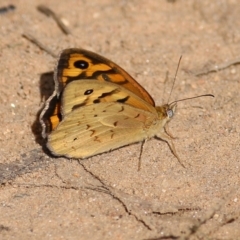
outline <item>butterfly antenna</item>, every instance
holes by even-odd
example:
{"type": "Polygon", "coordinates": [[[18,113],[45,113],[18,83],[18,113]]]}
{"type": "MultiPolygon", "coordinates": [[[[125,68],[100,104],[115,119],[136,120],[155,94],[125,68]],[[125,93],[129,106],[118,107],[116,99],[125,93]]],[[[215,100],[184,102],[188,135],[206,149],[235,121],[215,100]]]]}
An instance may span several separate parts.
{"type": "Polygon", "coordinates": [[[182,99],[174,101],[169,104],[170,105],[174,104],[178,102],[192,99],[203,97],[209,96],[210,97],[216,97],[212,94],[205,94],[197,96],[196,96],[182,99]]]}
{"type": "Polygon", "coordinates": [[[169,103],[170,97],[171,99],[171,95],[173,91],[173,90],[176,80],[177,75],[179,68],[182,57],[182,54],[179,59],[177,68],[175,74],[173,82],[170,93],[167,103],[169,103]]]}

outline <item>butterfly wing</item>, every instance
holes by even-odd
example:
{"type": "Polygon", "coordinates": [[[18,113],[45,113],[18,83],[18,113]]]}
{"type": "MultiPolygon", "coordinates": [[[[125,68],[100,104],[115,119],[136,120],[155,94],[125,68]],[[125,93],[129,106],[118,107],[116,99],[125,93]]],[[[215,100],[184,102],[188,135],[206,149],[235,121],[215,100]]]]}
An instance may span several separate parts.
{"type": "Polygon", "coordinates": [[[155,108],[151,105],[136,95],[119,85],[109,82],[102,82],[91,80],[82,80],[80,81],[74,81],[69,83],[64,90],[62,95],[61,110],[61,115],[64,116],[71,112],[74,109],[85,106],[95,104],[107,102],[115,102],[127,104],[143,110],[151,112],[155,112],[155,108]]]}
{"type": "MultiPolygon", "coordinates": [[[[126,72],[116,64],[109,60],[95,53],[82,49],[73,48],[69,49],[66,49],[61,52],[58,62],[55,68],[54,76],[55,86],[55,90],[51,97],[46,102],[39,119],[42,126],[42,137],[45,138],[52,130],[56,128],[59,123],[62,119],[61,109],[65,109],[61,105],[61,95],[65,87],[71,82],[79,82],[91,79],[91,81],[101,83],[113,83],[128,90],[154,107],[155,105],[154,101],[147,91],[139,84],[126,72]]],[[[125,103],[139,108],[138,100],[133,102],[128,99],[123,99],[125,103]]],[[[105,101],[114,101],[113,97],[104,97],[105,101]]]]}
{"type": "Polygon", "coordinates": [[[61,52],[58,63],[55,70],[55,84],[59,84],[58,89],[59,94],[62,90],[69,82],[77,80],[92,79],[97,80],[103,82],[111,82],[121,86],[132,92],[153,106],[155,106],[154,101],[147,91],[125,71],[119,66],[115,63],[108,59],[93,52],[82,49],[74,48],[69,48],[71,49],[66,49],[61,52]]]}
{"type": "Polygon", "coordinates": [[[146,111],[155,112],[155,108],[151,105],[136,95],[119,85],[109,82],[102,82],[91,80],[83,80],[79,81],[74,81],[67,84],[61,96],[59,97],[63,100],[59,101],[56,95],[51,100],[48,110],[42,117],[42,121],[44,121],[44,127],[46,126],[47,131],[44,130],[47,134],[54,130],[66,115],[74,109],[88,105],[106,102],[116,102],[128,104],[137,108],[142,109],[146,111]]]}
{"type": "Polygon", "coordinates": [[[148,137],[148,129],[157,118],[157,114],[132,107],[132,106],[121,103],[104,102],[85,106],[74,109],[66,115],[62,121],[54,131],[49,136],[47,145],[54,155],[65,156],[71,158],[85,158],[130,144],[136,142],[140,141],[148,137]]]}

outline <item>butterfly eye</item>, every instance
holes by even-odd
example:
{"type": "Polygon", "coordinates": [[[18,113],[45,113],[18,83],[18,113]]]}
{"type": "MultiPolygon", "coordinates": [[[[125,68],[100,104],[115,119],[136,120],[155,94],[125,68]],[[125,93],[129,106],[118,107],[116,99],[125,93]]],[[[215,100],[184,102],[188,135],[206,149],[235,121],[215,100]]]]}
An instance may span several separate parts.
{"type": "Polygon", "coordinates": [[[168,109],[170,110],[167,110],[167,116],[170,118],[172,118],[174,114],[172,109],[168,109]]]}
{"type": "Polygon", "coordinates": [[[74,66],[77,68],[83,69],[87,69],[89,67],[89,63],[83,60],[79,60],[79,61],[74,62],[74,66]]]}
{"type": "Polygon", "coordinates": [[[84,94],[85,95],[90,95],[93,91],[93,89],[89,89],[85,91],[84,94]]]}

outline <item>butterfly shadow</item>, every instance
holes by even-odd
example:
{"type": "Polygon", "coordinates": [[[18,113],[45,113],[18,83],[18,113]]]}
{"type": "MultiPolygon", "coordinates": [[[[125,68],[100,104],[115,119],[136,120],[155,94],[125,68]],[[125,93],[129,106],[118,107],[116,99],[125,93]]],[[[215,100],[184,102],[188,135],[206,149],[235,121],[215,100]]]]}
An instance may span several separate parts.
{"type": "MultiPolygon", "coordinates": [[[[40,101],[43,102],[45,102],[52,94],[54,90],[54,82],[53,78],[54,72],[51,71],[51,72],[42,73],[40,77],[39,83],[39,87],[41,99],[40,101]]],[[[45,140],[42,136],[42,127],[39,120],[40,115],[44,107],[44,104],[40,104],[42,105],[40,109],[38,111],[36,115],[35,121],[33,123],[31,127],[33,133],[35,137],[35,141],[41,146],[42,146],[42,150],[49,155],[51,155],[50,151],[47,149],[45,140]]]]}

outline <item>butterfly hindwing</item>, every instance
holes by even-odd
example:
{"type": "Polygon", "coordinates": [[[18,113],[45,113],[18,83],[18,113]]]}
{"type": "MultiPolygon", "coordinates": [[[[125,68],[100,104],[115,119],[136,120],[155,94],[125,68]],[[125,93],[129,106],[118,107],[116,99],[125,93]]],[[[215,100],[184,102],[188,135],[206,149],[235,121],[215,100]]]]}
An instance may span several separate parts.
{"type": "Polygon", "coordinates": [[[67,84],[61,97],[61,113],[62,119],[57,128],[52,131],[48,138],[48,146],[51,151],[59,155],[76,158],[84,158],[101,152],[110,150],[134,142],[142,140],[145,133],[143,128],[151,124],[153,118],[157,118],[157,113],[154,107],[149,104],[131,92],[118,85],[108,82],[101,82],[89,80],[83,80],[81,81],[74,81],[67,84]],[[131,105],[125,103],[126,98],[131,105]],[[130,138],[130,135],[135,137],[130,138]]]}
{"type": "Polygon", "coordinates": [[[48,148],[57,155],[75,158],[85,158],[100,153],[115,149],[125,145],[143,140],[147,137],[148,127],[151,126],[153,121],[157,119],[157,114],[155,114],[120,103],[109,103],[100,103],[86,106],[75,109],[70,113],[66,115],[62,122],[58,126],[49,136],[48,141],[48,148]]]}

